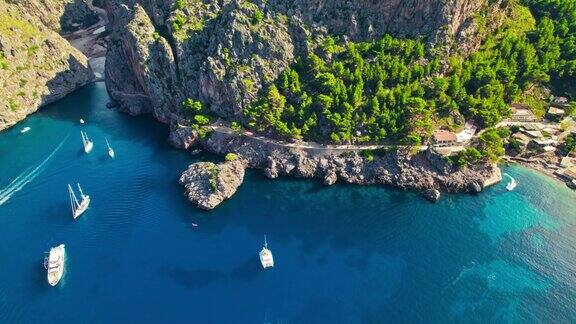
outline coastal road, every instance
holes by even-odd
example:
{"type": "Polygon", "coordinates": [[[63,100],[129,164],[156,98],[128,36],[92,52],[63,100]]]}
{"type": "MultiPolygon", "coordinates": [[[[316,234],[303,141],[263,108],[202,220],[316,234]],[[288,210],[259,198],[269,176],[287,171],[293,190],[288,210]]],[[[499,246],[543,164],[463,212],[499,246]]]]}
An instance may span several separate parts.
{"type": "MultiPolygon", "coordinates": [[[[395,145],[354,145],[350,144],[344,145],[327,145],[314,142],[290,142],[275,140],[263,136],[259,136],[245,130],[239,131],[234,130],[227,126],[219,125],[212,125],[211,128],[214,132],[231,135],[244,136],[264,143],[282,147],[298,149],[306,149],[330,151],[359,151],[370,150],[385,149],[406,147],[407,146],[395,145]]],[[[424,151],[429,147],[427,146],[420,146],[419,150],[424,151]]]]}

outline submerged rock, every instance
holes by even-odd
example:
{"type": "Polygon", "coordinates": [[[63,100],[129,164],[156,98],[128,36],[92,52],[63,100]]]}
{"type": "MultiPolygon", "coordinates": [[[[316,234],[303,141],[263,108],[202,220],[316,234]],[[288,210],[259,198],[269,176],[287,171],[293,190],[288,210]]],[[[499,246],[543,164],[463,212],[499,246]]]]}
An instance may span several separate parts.
{"type": "Polygon", "coordinates": [[[428,189],[426,190],[425,190],[421,193],[423,197],[424,197],[430,201],[432,202],[436,202],[440,199],[441,195],[440,191],[439,191],[436,189],[428,189]]]}
{"type": "Polygon", "coordinates": [[[185,188],[188,199],[200,209],[210,210],[216,207],[226,199],[230,198],[237,190],[242,183],[244,178],[245,170],[244,162],[240,159],[236,160],[217,164],[209,162],[201,162],[192,164],[181,176],[179,181],[185,188]]]}

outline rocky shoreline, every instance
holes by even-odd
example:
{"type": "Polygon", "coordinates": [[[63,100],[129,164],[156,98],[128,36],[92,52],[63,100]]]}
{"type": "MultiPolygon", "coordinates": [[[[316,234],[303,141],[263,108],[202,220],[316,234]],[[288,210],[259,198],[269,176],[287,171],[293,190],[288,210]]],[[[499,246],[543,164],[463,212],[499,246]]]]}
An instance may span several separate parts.
{"type": "MultiPolygon", "coordinates": [[[[273,179],[284,176],[293,176],[299,178],[321,178],[326,186],[339,182],[362,185],[385,185],[407,190],[419,191],[426,199],[433,201],[440,199],[441,193],[477,193],[503,179],[500,170],[495,164],[480,164],[464,168],[457,168],[452,166],[431,148],[414,154],[404,149],[392,150],[376,155],[371,159],[364,158],[359,152],[352,150],[308,149],[288,148],[281,143],[263,142],[259,139],[232,132],[212,132],[206,139],[199,140],[193,131],[185,127],[177,127],[171,134],[170,142],[178,148],[190,148],[197,144],[209,152],[223,156],[230,153],[237,155],[242,162],[236,162],[234,166],[239,178],[243,178],[245,168],[261,169],[266,177],[273,179]]],[[[228,168],[230,161],[217,165],[208,165],[204,162],[193,164],[182,175],[180,183],[185,186],[187,196],[194,204],[203,209],[211,209],[232,195],[240,184],[236,181],[218,181],[218,190],[208,190],[207,168],[228,168]]]]}

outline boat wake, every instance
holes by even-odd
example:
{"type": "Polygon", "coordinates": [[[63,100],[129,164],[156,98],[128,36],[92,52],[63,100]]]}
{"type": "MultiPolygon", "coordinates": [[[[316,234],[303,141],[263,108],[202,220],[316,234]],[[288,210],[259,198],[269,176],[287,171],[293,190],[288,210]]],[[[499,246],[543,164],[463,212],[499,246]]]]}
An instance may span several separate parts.
{"type": "Polygon", "coordinates": [[[517,183],[515,179],[513,177],[506,173],[504,173],[504,176],[508,177],[510,180],[508,184],[506,185],[506,189],[509,191],[511,191],[515,189],[517,185],[517,183]]]}
{"type": "Polygon", "coordinates": [[[34,180],[37,176],[43,172],[47,164],[55,154],[60,149],[67,139],[67,136],[39,165],[32,169],[31,167],[27,169],[22,173],[15,178],[10,184],[0,191],[0,206],[7,202],[14,194],[22,189],[26,185],[34,180]]]}

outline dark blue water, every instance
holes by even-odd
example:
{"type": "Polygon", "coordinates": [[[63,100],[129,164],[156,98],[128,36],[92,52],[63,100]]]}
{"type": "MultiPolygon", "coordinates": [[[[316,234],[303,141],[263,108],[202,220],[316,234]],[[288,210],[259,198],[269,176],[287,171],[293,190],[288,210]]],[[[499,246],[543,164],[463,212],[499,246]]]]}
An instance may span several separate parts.
{"type": "Polygon", "coordinates": [[[576,194],[558,183],[520,167],[505,170],[520,182],[516,191],[508,193],[503,183],[478,196],[446,196],[437,204],[428,203],[417,195],[385,188],[338,185],[327,188],[313,181],[287,179],[271,181],[251,172],[236,196],[211,213],[201,212],[189,206],[176,182],[180,174],[192,161],[208,157],[194,157],[166,145],[167,128],[146,117],[135,118],[104,108],[108,99],[103,84],[96,84],[83,89],[32,116],[20,125],[0,135],[0,322],[112,323],[117,322],[275,323],[438,322],[568,322],[576,320],[576,194]],[[42,263],[45,250],[64,242],[67,249],[67,270],[58,288],[49,288],[42,263]],[[79,181],[92,197],[92,207],[80,219],[71,219],[66,184],[79,181]],[[273,270],[263,271],[257,258],[266,233],[277,264],[273,270]],[[84,128],[96,143],[90,156],[82,152],[80,130],[84,128]],[[117,158],[112,161],[107,157],[104,136],[115,147],[117,158]],[[18,134],[23,126],[33,127],[29,134],[18,134]],[[82,126],[77,121],[82,117],[88,122],[82,126]]]}

